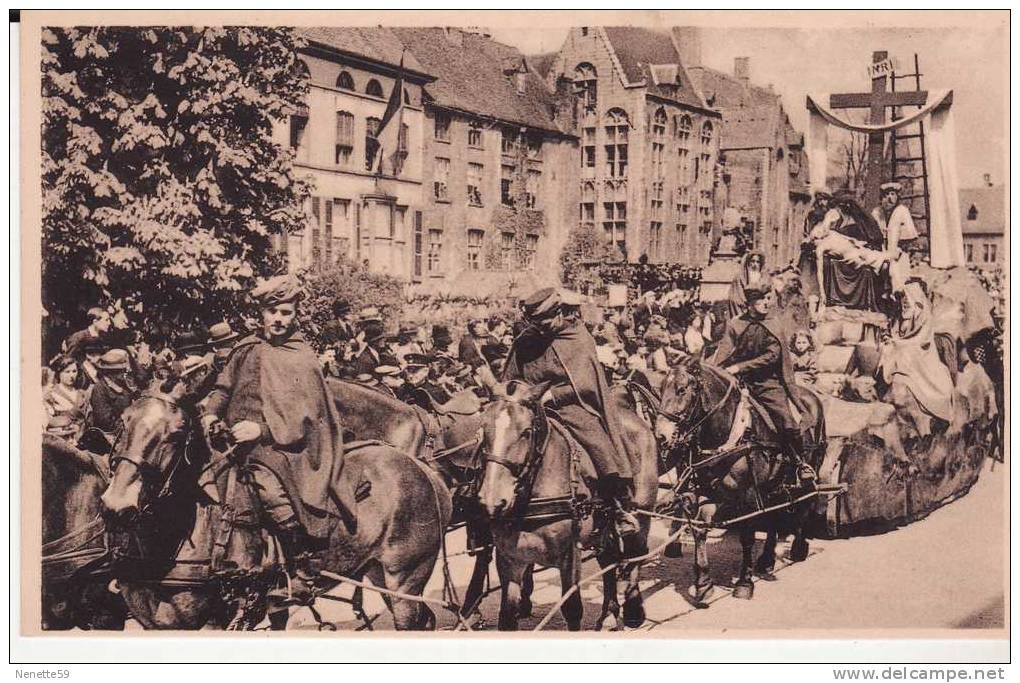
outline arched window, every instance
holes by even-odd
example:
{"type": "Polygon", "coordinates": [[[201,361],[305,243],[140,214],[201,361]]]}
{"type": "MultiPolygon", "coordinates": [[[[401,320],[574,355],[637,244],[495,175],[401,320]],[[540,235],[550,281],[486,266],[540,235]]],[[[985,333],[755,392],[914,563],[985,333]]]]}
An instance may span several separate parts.
{"type": "Polygon", "coordinates": [[[367,84],[365,91],[368,95],[376,97],[383,97],[383,90],[381,85],[378,80],[374,79],[370,79],[367,84]]]}
{"type": "Polygon", "coordinates": [[[689,140],[692,128],[692,121],[689,115],[684,114],[676,120],[676,137],[680,140],[682,144],[686,144],[689,140]]]}
{"type": "Polygon", "coordinates": [[[712,142],[713,128],[711,122],[707,121],[703,124],[701,135],[701,144],[706,147],[710,146],[712,142]]]}
{"type": "Polygon", "coordinates": [[[660,138],[664,137],[666,132],[667,116],[663,108],[659,108],[655,113],[653,117],[652,128],[652,135],[655,137],[660,138]]]}
{"type": "Polygon", "coordinates": [[[615,108],[607,112],[605,129],[606,133],[606,175],[613,177],[625,177],[627,173],[628,158],[629,118],[626,112],[621,109],[615,108]]]}
{"type": "Polygon", "coordinates": [[[336,87],[339,89],[352,91],[355,90],[355,84],[353,78],[349,72],[343,69],[339,74],[336,81],[336,87]]]}
{"type": "Polygon", "coordinates": [[[581,107],[582,114],[595,114],[597,107],[597,73],[594,66],[589,63],[581,63],[575,68],[574,81],[574,92],[581,107]]]}
{"type": "Polygon", "coordinates": [[[582,226],[590,227],[594,228],[595,222],[596,190],[594,182],[589,181],[582,184],[582,188],[580,210],[580,222],[582,226]]]}
{"type": "Polygon", "coordinates": [[[978,210],[976,206],[972,204],[968,210],[967,219],[971,221],[977,220],[978,216],[978,210]]]}

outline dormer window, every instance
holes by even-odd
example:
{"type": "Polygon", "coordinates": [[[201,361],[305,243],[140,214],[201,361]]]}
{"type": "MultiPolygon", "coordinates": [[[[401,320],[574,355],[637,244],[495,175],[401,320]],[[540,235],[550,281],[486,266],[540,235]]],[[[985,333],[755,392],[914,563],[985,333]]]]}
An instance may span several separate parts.
{"type": "Polygon", "coordinates": [[[977,220],[978,216],[978,210],[976,206],[972,204],[969,209],[967,214],[967,218],[969,221],[973,221],[977,220]]]}
{"type": "Polygon", "coordinates": [[[371,79],[366,86],[365,94],[375,97],[383,97],[383,90],[381,85],[377,79],[371,79]]]}
{"type": "Polygon", "coordinates": [[[597,107],[597,73],[594,66],[588,63],[582,63],[575,68],[574,81],[574,94],[584,114],[595,114],[597,107]]]}

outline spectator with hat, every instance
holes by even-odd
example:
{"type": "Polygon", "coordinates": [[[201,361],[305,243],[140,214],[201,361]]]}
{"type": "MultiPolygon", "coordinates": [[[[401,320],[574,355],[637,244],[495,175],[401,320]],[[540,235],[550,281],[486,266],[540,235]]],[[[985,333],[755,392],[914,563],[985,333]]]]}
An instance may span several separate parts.
{"type": "Polygon", "coordinates": [[[541,402],[555,409],[565,427],[589,453],[598,475],[598,494],[614,511],[614,521],[627,557],[636,557],[647,551],[640,534],[640,526],[632,513],[633,474],[624,444],[625,434],[617,403],[610,398],[608,385],[598,360],[594,340],[580,319],[580,297],[570,291],[547,288],[539,290],[523,301],[523,312],[532,326],[514,341],[503,376],[505,380],[522,380],[532,385],[551,382],[541,402]]]}
{"type": "Polygon", "coordinates": [[[454,341],[450,333],[448,326],[444,324],[435,324],[432,328],[431,336],[432,344],[432,351],[434,355],[452,358],[456,357],[457,351],[454,346],[454,341]]]}
{"type": "Polygon", "coordinates": [[[490,390],[497,384],[496,380],[488,360],[483,352],[484,347],[492,343],[486,320],[476,319],[470,322],[466,333],[462,336],[458,346],[458,360],[471,368],[476,374],[481,385],[490,390]]]}
{"type": "Polygon", "coordinates": [[[391,350],[398,362],[403,363],[406,355],[411,354],[423,354],[424,350],[416,338],[418,333],[418,326],[407,323],[401,323],[396,338],[395,343],[391,346],[391,350]]]}
{"type": "Polygon", "coordinates": [[[112,446],[113,436],[119,429],[123,412],[133,402],[135,395],[127,381],[127,376],[130,369],[130,363],[128,351],[118,348],[107,351],[96,361],[97,381],[90,389],[87,407],[86,424],[88,428],[99,430],[112,446]]]}
{"type": "Polygon", "coordinates": [[[106,309],[99,307],[89,309],[90,323],[85,329],[77,331],[66,338],[62,346],[62,354],[70,357],[80,362],[84,360],[87,349],[98,350],[100,355],[109,348],[107,339],[113,326],[112,316],[106,309]]]}

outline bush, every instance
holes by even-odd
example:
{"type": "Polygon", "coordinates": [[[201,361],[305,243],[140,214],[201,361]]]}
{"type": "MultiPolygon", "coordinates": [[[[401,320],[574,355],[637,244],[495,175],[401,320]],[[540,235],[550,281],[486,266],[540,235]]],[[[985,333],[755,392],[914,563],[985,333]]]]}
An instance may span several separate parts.
{"type": "Polygon", "coordinates": [[[623,260],[622,254],[602,233],[592,226],[581,226],[572,228],[560,256],[560,280],[568,288],[584,292],[592,292],[601,291],[606,286],[596,268],[591,265],[623,260]]]}

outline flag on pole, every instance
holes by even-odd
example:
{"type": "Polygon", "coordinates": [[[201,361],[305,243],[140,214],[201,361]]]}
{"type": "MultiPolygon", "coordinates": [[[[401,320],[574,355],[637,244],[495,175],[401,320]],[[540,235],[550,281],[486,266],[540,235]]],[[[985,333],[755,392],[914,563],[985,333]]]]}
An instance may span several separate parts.
{"type": "Polygon", "coordinates": [[[398,168],[398,155],[405,150],[400,149],[400,137],[403,124],[403,54],[402,52],[399,71],[384,114],[374,140],[373,159],[371,169],[378,176],[387,175],[395,175],[398,168]]]}

